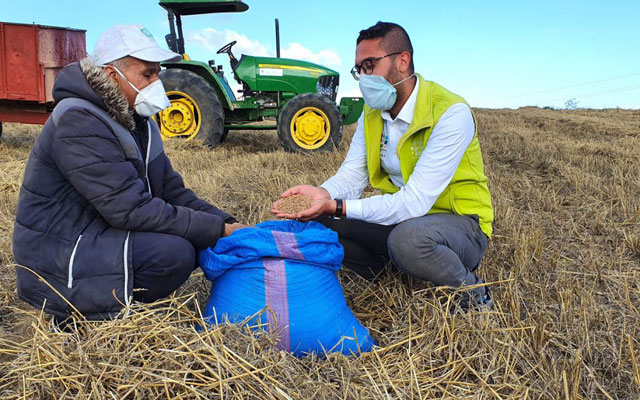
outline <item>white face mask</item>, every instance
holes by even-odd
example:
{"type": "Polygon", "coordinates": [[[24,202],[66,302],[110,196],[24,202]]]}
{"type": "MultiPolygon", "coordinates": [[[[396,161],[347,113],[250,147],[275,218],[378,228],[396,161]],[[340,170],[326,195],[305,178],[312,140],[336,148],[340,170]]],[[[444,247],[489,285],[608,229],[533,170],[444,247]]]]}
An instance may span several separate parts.
{"type": "Polygon", "coordinates": [[[112,66],[116,71],[138,94],[136,97],[134,105],[134,109],[140,116],[149,117],[169,107],[171,104],[167,96],[162,83],[159,79],[155,81],[140,91],[114,66],[112,66]]]}

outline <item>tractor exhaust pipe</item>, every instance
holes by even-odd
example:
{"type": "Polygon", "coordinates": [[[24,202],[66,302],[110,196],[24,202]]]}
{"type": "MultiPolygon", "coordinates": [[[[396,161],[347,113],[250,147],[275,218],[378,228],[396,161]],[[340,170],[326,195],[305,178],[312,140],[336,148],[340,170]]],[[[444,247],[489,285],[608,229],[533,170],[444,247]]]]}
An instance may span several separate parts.
{"type": "Polygon", "coordinates": [[[279,58],[280,58],[280,45],[279,26],[279,22],[277,18],[275,19],[275,23],[276,43],[276,57],[279,58]]]}
{"type": "MultiPolygon", "coordinates": [[[[276,57],[280,59],[280,43],[279,26],[279,22],[277,18],[275,20],[276,46],[276,57]]],[[[277,110],[280,110],[281,102],[281,93],[279,90],[277,93],[277,110]]]]}

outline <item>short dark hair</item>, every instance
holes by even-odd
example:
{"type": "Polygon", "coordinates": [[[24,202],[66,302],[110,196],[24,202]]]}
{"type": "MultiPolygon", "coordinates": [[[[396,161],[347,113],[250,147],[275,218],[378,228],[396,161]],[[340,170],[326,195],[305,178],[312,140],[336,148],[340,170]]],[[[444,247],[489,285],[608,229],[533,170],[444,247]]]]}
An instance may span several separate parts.
{"type": "Polygon", "coordinates": [[[406,51],[410,53],[411,57],[410,68],[410,72],[414,73],[413,54],[413,48],[409,37],[405,29],[399,25],[394,23],[378,21],[376,24],[366,29],[360,31],[357,40],[357,46],[362,40],[382,39],[380,43],[381,47],[389,53],[402,52],[406,51]]]}

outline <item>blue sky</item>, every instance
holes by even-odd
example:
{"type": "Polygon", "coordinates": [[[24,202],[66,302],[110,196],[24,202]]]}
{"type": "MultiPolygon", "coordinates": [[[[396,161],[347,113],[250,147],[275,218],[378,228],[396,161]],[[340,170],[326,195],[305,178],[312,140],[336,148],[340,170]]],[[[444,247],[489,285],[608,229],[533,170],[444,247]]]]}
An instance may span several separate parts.
{"type": "MultiPolygon", "coordinates": [[[[475,1],[439,2],[413,0],[397,1],[358,1],[246,0],[250,7],[246,13],[193,16],[183,17],[187,52],[192,58],[205,61],[213,58],[230,72],[228,60],[214,51],[231,40],[238,40],[234,54],[275,55],[274,18],[279,18],[282,50],[285,56],[310,60],[337,70],[341,75],[340,96],[358,95],[357,83],[350,77],[349,71],[354,63],[355,43],[358,32],[380,20],[399,23],[407,30],[413,42],[416,71],[466,98],[472,106],[497,108],[529,105],[563,107],[567,100],[576,99],[579,107],[599,108],[618,107],[639,109],[640,103],[640,1],[475,1]]],[[[149,29],[163,47],[168,25],[165,11],[155,1],[139,0],[20,0],[0,0],[0,21],[32,23],[87,29],[87,49],[90,53],[99,34],[109,26],[118,23],[141,23],[149,29]]]]}

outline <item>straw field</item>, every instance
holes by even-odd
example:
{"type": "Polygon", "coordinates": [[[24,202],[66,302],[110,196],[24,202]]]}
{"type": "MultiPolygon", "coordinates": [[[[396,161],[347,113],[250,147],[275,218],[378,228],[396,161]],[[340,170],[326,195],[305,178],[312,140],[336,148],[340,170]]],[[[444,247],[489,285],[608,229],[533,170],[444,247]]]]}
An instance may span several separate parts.
{"type": "MultiPolygon", "coordinates": [[[[476,110],[487,172],[496,212],[495,235],[478,273],[492,285],[495,307],[493,312],[450,315],[446,306],[447,293],[390,271],[379,283],[366,282],[348,271],[338,272],[349,305],[379,344],[373,351],[357,358],[333,354],[297,359],[274,348],[276,338],[267,334],[249,335],[245,326],[225,326],[199,333],[193,328],[208,297],[209,284],[199,271],[169,299],[150,305],[135,304],[128,318],[100,323],[78,322],[71,333],[52,333],[47,316],[19,301],[15,292],[15,274],[11,251],[11,233],[21,178],[30,147],[39,133],[37,127],[6,124],[0,146],[0,399],[240,398],[319,399],[436,398],[461,399],[640,399],[640,111],[610,110],[559,111],[525,108],[517,110],[476,110]]],[[[355,127],[345,127],[345,138],[338,152],[308,156],[283,152],[274,133],[231,132],[227,143],[212,151],[195,142],[175,142],[165,145],[175,167],[198,194],[237,216],[241,222],[253,224],[270,218],[270,205],[284,189],[299,183],[319,184],[339,167],[355,127]]]]}

